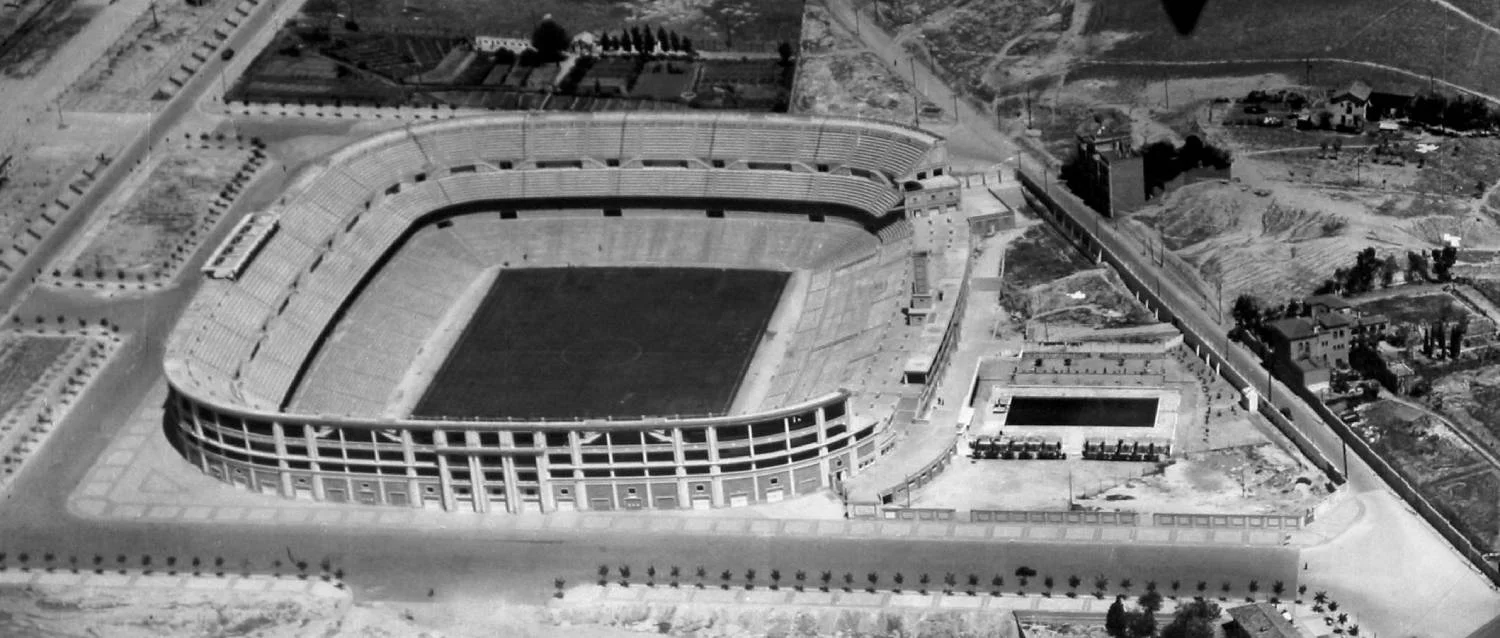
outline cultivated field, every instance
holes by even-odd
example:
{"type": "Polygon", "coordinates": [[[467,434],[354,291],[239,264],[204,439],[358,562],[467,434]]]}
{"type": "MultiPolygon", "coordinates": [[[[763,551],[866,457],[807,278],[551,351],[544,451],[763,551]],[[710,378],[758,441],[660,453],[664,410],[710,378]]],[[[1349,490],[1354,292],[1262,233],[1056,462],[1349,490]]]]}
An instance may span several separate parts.
{"type": "Polygon", "coordinates": [[[210,213],[211,205],[247,160],[249,152],[232,141],[228,145],[193,141],[161,159],[148,175],[136,178],[135,190],[126,190],[128,199],[114,206],[104,224],[96,224],[91,230],[87,245],[71,259],[72,276],[81,278],[112,276],[139,278],[158,274],[184,241],[210,213]]]}
{"type": "Polygon", "coordinates": [[[803,0],[771,0],[748,2],[741,0],[443,0],[416,3],[405,0],[374,0],[359,3],[351,14],[348,3],[337,0],[310,0],[302,9],[309,16],[343,15],[359,24],[361,31],[409,31],[516,37],[528,37],[543,17],[549,15],[569,32],[617,33],[632,26],[673,29],[680,35],[691,38],[696,49],[706,51],[726,49],[772,51],[780,41],[798,41],[803,10],[803,0]]]}
{"type": "Polygon", "coordinates": [[[1461,321],[1473,316],[1468,308],[1452,296],[1445,293],[1435,293],[1409,296],[1396,296],[1365,302],[1358,302],[1357,307],[1360,311],[1371,314],[1384,314],[1395,325],[1401,323],[1429,323],[1435,321],[1461,321]]]}

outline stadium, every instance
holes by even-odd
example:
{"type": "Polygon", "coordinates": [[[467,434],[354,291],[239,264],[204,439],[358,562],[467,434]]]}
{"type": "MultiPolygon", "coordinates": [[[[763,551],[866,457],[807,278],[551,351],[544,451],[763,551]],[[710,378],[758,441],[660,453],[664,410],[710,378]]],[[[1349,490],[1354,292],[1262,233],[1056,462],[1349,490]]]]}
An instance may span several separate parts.
{"type": "Polygon", "coordinates": [[[902,206],[904,193],[945,168],[942,139],[920,129],[856,119],[770,115],[597,113],[586,115],[492,115],[410,126],[355,142],[302,171],[277,205],[243,219],[209,259],[200,290],[170,337],[164,364],[171,390],[163,426],[181,456],[217,480],[285,498],[486,512],[722,507],[771,502],[838,486],[894,446],[893,417],[920,412],[945,357],[929,357],[930,371],[903,371],[912,330],[906,312],[915,273],[925,277],[902,206]]]}

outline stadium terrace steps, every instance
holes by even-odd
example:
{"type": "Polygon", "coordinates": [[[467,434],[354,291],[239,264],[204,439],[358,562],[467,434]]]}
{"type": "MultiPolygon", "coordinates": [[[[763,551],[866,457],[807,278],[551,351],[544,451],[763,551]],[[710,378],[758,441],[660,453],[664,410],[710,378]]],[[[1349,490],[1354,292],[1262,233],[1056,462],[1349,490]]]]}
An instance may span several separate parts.
{"type": "MultiPolygon", "coordinates": [[[[494,115],[412,126],[374,136],[336,151],[324,167],[302,180],[280,212],[281,228],[236,282],[211,282],[204,288],[232,287],[238,301],[225,311],[244,318],[229,323],[185,320],[173,337],[173,355],[196,356],[222,331],[239,332],[264,325],[267,332],[256,337],[257,359],[247,365],[194,367],[190,379],[173,379],[184,387],[201,387],[219,396],[243,394],[273,405],[285,398],[293,371],[309,356],[324,326],[373,264],[414,221],[447,204],[509,198],[546,198],[565,193],[575,196],[703,196],[821,202],[859,207],[873,216],[883,215],[901,196],[893,187],[867,178],[829,173],[689,168],[525,169],[465,173],[439,178],[450,165],[511,161],[516,167],[537,159],[621,159],[634,148],[637,157],[696,161],[711,158],[856,167],[889,176],[906,175],[940,139],[919,130],[889,124],[832,118],[689,113],[627,114],[598,113],[579,116],[494,115]],[[241,380],[232,379],[230,369],[244,369],[241,380]],[[399,193],[383,194],[399,183],[399,193]]],[[[839,261],[828,252],[853,253],[862,249],[827,236],[782,243],[757,239],[740,243],[698,228],[675,232],[666,226],[684,223],[679,216],[638,232],[612,233],[601,219],[581,236],[597,249],[570,257],[548,255],[569,244],[556,235],[511,239],[502,227],[497,248],[466,243],[458,247],[476,261],[549,261],[553,263],[665,263],[722,256],[701,243],[717,244],[737,264],[786,268],[821,267],[839,261]],[[688,238],[688,247],[657,243],[653,238],[688,238]]],[[[441,297],[453,292],[430,281],[417,286],[441,297]]],[[[190,312],[212,312],[210,304],[195,303],[190,312]]]]}

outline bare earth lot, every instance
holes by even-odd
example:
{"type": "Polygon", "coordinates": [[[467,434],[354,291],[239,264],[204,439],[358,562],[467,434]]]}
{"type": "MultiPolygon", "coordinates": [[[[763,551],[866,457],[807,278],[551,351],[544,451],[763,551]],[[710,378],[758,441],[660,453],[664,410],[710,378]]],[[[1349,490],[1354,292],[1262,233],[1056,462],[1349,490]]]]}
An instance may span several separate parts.
{"type": "Polygon", "coordinates": [[[87,276],[91,274],[122,272],[129,275],[146,275],[163,264],[183,239],[210,212],[210,204],[247,158],[247,151],[236,148],[232,140],[227,147],[220,143],[205,144],[195,141],[160,160],[148,175],[134,178],[136,189],[123,191],[129,199],[117,205],[104,225],[95,224],[88,244],[72,261],[72,268],[87,276]]]}
{"type": "Polygon", "coordinates": [[[877,56],[863,47],[850,31],[830,19],[826,8],[816,0],[807,3],[805,15],[798,77],[793,93],[795,101],[791,109],[801,113],[846,115],[909,122],[913,116],[914,93],[909,83],[891,72],[877,56]]]}

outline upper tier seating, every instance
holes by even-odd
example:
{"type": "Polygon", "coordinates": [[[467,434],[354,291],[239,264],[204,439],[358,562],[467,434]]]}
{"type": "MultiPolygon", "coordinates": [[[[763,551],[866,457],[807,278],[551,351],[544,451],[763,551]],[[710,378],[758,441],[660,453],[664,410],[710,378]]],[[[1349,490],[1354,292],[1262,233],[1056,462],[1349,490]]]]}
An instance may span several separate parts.
{"type": "MultiPolygon", "coordinates": [[[[682,112],[678,113],[505,114],[422,124],[376,135],[334,152],[322,167],[305,176],[278,212],[279,229],[235,281],[208,280],[168,345],[169,358],[203,358],[222,342],[238,364],[226,367],[224,355],[210,357],[217,363],[192,366],[168,365],[174,383],[220,397],[243,397],[263,406],[279,407],[332,317],[374,265],[409,226],[432,211],[454,203],[513,198],[660,196],[774,199],[856,207],[877,218],[900,200],[900,193],[881,181],[835,173],[689,168],[516,169],[443,175],[449,166],[485,163],[512,169],[529,160],[596,160],[643,158],[821,164],[862,168],[893,179],[906,175],[938,141],[936,135],[892,124],[836,118],[682,112]],[[217,316],[214,308],[225,303],[234,319],[204,321],[191,315],[217,316]]],[[[644,260],[668,259],[643,239],[644,260]]],[[[452,291],[445,286],[433,294],[440,297],[452,291]]],[[[787,260],[785,252],[770,259],[787,260]]]]}

